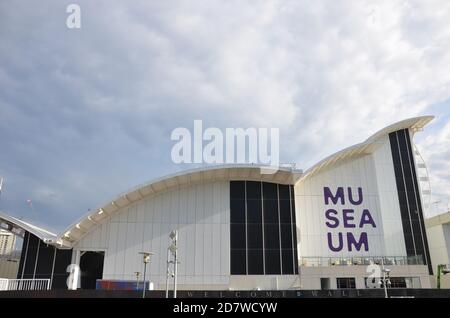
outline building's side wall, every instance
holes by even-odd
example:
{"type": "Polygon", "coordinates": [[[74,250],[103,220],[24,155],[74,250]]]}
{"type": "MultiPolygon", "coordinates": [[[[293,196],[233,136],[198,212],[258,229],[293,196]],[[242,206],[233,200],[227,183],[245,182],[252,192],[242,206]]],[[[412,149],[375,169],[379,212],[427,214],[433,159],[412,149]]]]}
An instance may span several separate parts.
{"type": "Polygon", "coordinates": [[[143,272],[142,256],[137,253],[141,251],[155,252],[147,269],[147,277],[156,284],[155,288],[165,288],[166,273],[167,249],[169,245],[169,233],[176,228],[179,232],[179,255],[178,282],[181,288],[201,289],[203,285],[208,285],[209,290],[215,288],[219,289],[228,286],[230,271],[230,204],[229,181],[196,184],[171,190],[140,201],[115,213],[96,228],[91,231],[74,246],[75,256],[77,251],[90,250],[100,250],[105,252],[103,279],[126,280],[136,280],[135,272],[143,272]]]}
{"type": "Polygon", "coordinates": [[[444,226],[449,226],[440,224],[435,226],[427,228],[427,232],[429,244],[430,254],[432,260],[433,268],[436,269],[439,264],[449,264],[449,252],[448,247],[445,235],[445,230],[444,226]]]}
{"type": "MultiPolygon", "coordinates": [[[[398,201],[395,186],[390,150],[387,138],[373,154],[364,156],[341,163],[328,169],[323,170],[317,174],[295,185],[296,210],[299,233],[298,249],[300,258],[311,257],[342,257],[381,256],[385,255],[396,256],[406,256],[398,201]],[[324,191],[324,187],[328,187],[334,195],[339,187],[343,187],[345,198],[345,203],[338,202],[334,204],[330,201],[326,205],[324,191]],[[358,250],[348,248],[348,232],[358,241],[361,235],[367,234],[367,252],[364,245],[358,250]],[[362,188],[363,198],[362,204],[357,205],[350,203],[348,192],[350,187],[354,200],[358,200],[358,188],[362,188]],[[368,210],[375,225],[367,223],[360,225],[364,210],[368,210]],[[328,235],[331,235],[334,248],[338,247],[340,232],[342,236],[343,245],[341,250],[335,252],[330,248],[328,235]],[[339,219],[339,225],[334,228],[326,214],[329,209],[335,210],[338,214],[332,213],[331,217],[339,219]],[[347,214],[355,219],[347,221],[347,227],[344,223],[344,209],[355,210],[347,214]]],[[[368,221],[367,214],[364,219],[368,221]]]]}
{"type": "Polygon", "coordinates": [[[19,260],[16,258],[12,258],[5,256],[0,256],[0,278],[6,278],[13,279],[17,278],[18,269],[19,265],[19,260]]]}

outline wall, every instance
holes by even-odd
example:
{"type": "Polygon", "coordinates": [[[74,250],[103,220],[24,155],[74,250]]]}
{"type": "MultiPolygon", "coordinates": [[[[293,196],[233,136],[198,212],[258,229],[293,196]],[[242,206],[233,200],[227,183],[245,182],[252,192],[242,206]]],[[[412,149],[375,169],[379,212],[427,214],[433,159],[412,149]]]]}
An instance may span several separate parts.
{"type": "Polygon", "coordinates": [[[0,256],[0,278],[4,278],[15,279],[17,276],[18,269],[19,265],[19,261],[17,258],[13,258],[5,256],[1,255],[3,256],[0,256]]]}
{"type": "Polygon", "coordinates": [[[398,198],[395,186],[395,179],[389,142],[387,137],[379,141],[379,146],[373,154],[351,159],[321,171],[307,179],[299,182],[295,185],[296,209],[298,228],[298,243],[299,257],[340,257],[363,256],[405,256],[406,254],[399,208],[398,198]],[[345,204],[339,202],[335,205],[330,202],[326,206],[324,198],[324,187],[329,187],[334,194],[338,187],[344,187],[345,204]],[[353,246],[350,252],[345,235],[349,232],[358,240],[362,232],[367,233],[368,251],[365,251],[364,246],[358,252],[353,246]],[[338,212],[339,226],[335,228],[331,228],[326,225],[327,220],[325,212],[329,209],[334,209],[338,212]],[[333,240],[337,246],[339,232],[343,233],[343,249],[337,252],[330,250],[328,243],[328,233],[331,233],[333,240]],[[343,209],[354,209],[353,222],[356,228],[345,227],[343,223],[343,209]],[[363,196],[363,202],[359,205],[352,205],[348,199],[348,187],[352,188],[353,200],[358,200],[358,187],[362,188],[363,196]],[[368,209],[376,227],[366,223],[359,229],[359,225],[364,209],[368,209]]]}
{"type": "MultiPolygon", "coordinates": [[[[436,287],[437,283],[436,277],[437,273],[437,266],[440,264],[450,264],[450,259],[449,255],[450,247],[450,223],[440,224],[430,227],[426,229],[428,238],[430,254],[433,266],[434,274],[432,281],[433,287],[436,287]]],[[[441,276],[441,288],[450,288],[450,274],[446,274],[441,276]]]]}
{"type": "Polygon", "coordinates": [[[91,231],[74,246],[74,261],[78,251],[89,250],[105,250],[105,257],[103,279],[135,280],[135,271],[143,272],[142,258],[137,252],[144,251],[155,252],[147,269],[149,279],[155,283],[155,288],[165,289],[167,250],[169,243],[168,236],[171,230],[178,229],[179,233],[179,257],[178,278],[179,288],[201,289],[204,284],[208,284],[210,289],[222,289],[229,284],[230,226],[229,213],[230,205],[228,181],[202,183],[174,189],[142,200],[118,211],[91,231]]]}
{"type": "Polygon", "coordinates": [[[436,270],[438,264],[450,264],[449,255],[449,249],[450,245],[448,245],[450,241],[446,240],[445,234],[450,232],[449,230],[450,224],[443,224],[445,225],[440,224],[432,227],[427,228],[427,232],[429,244],[430,253],[434,270],[436,270]]]}

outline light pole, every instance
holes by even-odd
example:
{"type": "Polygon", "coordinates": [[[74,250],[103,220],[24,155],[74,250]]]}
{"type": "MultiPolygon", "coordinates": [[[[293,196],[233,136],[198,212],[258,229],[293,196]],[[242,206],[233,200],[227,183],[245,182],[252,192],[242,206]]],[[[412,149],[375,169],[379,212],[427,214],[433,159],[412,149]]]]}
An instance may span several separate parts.
{"type": "Polygon", "coordinates": [[[178,262],[177,255],[177,251],[178,247],[177,246],[178,236],[178,232],[177,230],[173,230],[169,235],[169,237],[172,241],[172,243],[169,247],[170,252],[171,252],[174,257],[174,261],[173,259],[174,265],[174,298],[176,298],[177,294],[177,266],[178,262]]]}
{"type": "Polygon", "coordinates": [[[167,264],[166,281],[166,298],[170,297],[169,296],[169,278],[172,274],[170,270],[170,264],[173,262],[170,259],[170,250],[168,247],[167,252],[167,264]]]}
{"type": "Polygon", "coordinates": [[[138,272],[135,272],[136,278],[136,290],[140,289],[139,288],[139,282],[140,272],[136,271],[138,272]]]}
{"type": "Polygon", "coordinates": [[[388,296],[387,285],[388,281],[389,283],[389,274],[391,270],[384,267],[384,259],[382,258],[381,260],[383,276],[383,285],[385,293],[385,298],[389,298],[388,296]]]}
{"type": "Polygon", "coordinates": [[[148,262],[149,264],[151,255],[154,255],[154,253],[148,252],[139,252],[139,254],[143,255],[144,270],[143,279],[143,291],[142,298],[145,298],[146,286],[146,280],[145,282],[146,276],[146,267],[148,262]]]}

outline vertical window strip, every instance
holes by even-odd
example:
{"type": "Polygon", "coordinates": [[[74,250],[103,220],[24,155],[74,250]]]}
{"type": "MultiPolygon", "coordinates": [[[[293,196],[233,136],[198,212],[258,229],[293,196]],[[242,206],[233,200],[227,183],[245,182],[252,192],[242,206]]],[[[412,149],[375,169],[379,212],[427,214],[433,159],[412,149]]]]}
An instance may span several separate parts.
{"type": "Polygon", "coordinates": [[[399,139],[398,132],[394,132],[397,140],[397,147],[401,169],[401,174],[404,186],[407,208],[409,219],[409,223],[411,230],[411,236],[415,254],[417,257],[417,251],[414,236],[414,232],[412,224],[411,216],[410,211],[409,200],[407,188],[405,179],[404,170],[400,145],[399,139]]]}
{"type": "Polygon", "coordinates": [[[262,236],[262,240],[263,260],[263,273],[266,274],[266,270],[265,249],[265,234],[264,223],[265,225],[264,216],[264,199],[263,186],[263,182],[260,182],[261,200],[261,218],[262,236]]]}
{"type": "MultiPolygon", "coordinates": [[[[276,197],[268,200],[276,200],[277,205],[274,205],[274,211],[267,211],[270,212],[277,213],[276,218],[278,222],[278,236],[279,242],[278,246],[279,258],[279,264],[280,268],[278,272],[272,274],[298,274],[297,248],[295,217],[295,208],[293,204],[293,189],[292,185],[289,185],[289,196],[288,200],[289,204],[289,210],[291,234],[292,248],[291,250],[292,254],[293,269],[288,272],[283,272],[283,259],[281,234],[280,205],[280,188],[279,184],[274,184],[276,187],[276,197]]],[[[248,219],[248,206],[247,201],[248,197],[247,188],[247,181],[243,181],[244,185],[244,192],[243,199],[245,203],[244,208],[244,225],[243,229],[245,232],[245,275],[249,275],[249,257],[248,234],[248,228],[249,224],[248,219]]],[[[263,274],[267,274],[267,266],[266,259],[267,251],[265,242],[266,236],[265,229],[266,221],[264,217],[264,192],[263,187],[266,182],[259,182],[261,191],[261,222],[262,232],[263,274]]],[[[232,272],[231,275],[238,275],[232,272]]],[[[234,213],[231,209],[229,213],[234,213]]],[[[232,263],[231,258],[229,263],[232,263]]]]}
{"type": "Polygon", "coordinates": [[[248,182],[244,181],[244,192],[245,216],[244,220],[245,222],[245,237],[246,241],[245,248],[246,266],[246,275],[248,275],[248,252],[248,239],[247,234],[248,236],[248,231],[247,226],[248,228],[247,215],[247,183],[248,182]]]}
{"type": "Polygon", "coordinates": [[[280,273],[283,274],[282,257],[283,256],[282,249],[281,227],[280,212],[280,199],[279,188],[279,184],[277,184],[277,197],[278,221],[278,227],[279,233],[278,231],[279,239],[279,249],[280,267],[280,273]]]}
{"type": "Polygon", "coordinates": [[[420,192],[416,170],[415,159],[413,155],[412,148],[412,144],[408,129],[405,129],[405,137],[408,154],[409,159],[414,191],[417,210],[417,218],[419,222],[420,232],[422,240],[423,252],[423,256],[422,256],[425,260],[428,266],[430,274],[432,274],[432,268],[429,251],[427,245],[428,247],[428,242],[426,234],[424,230],[425,225],[424,224],[423,212],[422,203],[420,196],[420,192]]]}

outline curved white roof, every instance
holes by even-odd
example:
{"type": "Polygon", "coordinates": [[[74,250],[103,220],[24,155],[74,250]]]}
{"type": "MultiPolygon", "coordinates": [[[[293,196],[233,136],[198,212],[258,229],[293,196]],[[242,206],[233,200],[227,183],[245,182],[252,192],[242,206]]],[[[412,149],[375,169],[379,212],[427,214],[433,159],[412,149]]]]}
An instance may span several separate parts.
{"type": "Polygon", "coordinates": [[[294,184],[301,177],[302,171],[284,167],[280,167],[276,172],[268,174],[263,171],[270,169],[268,166],[253,164],[238,164],[234,165],[216,165],[183,171],[153,180],[145,184],[136,187],[126,192],[121,194],[114,199],[107,202],[84,216],[70,226],[59,236],[59,240],[65,245],[70,245],[82,237],[105,218],[112,214],[118,210],[142,199],[177,187],[208,181],[233,180],[246,180],[263,181],[284,184],[294,184]]]}
{"type": "Polygon", "coordinates": [[[434,119],[434,116],[422,116],[408,119],[395,123],[380,130],[371,136],[366,141],[344,149],[333,154],[322,160],[311,167],[312,168],[307,169],[300,180],[304,180],[316,174],[323,169],[332,166],[341,161],[372,153],[379,145],[379,140],[383,137],[393,132],[404,129],[410,129],[414,132],[422,130],[424,126],[434,119]]]}
{"type": "Polygon", "coordinates": [[[118,210],[142,199],[180,186],[185,186],[206,181],[233,180],[247,180],[262,181],[286,184],[294,184],[312,176],[325,168],[336,164],[344,160],[371,153],[379,146],[379,140],[390,133],[402,129],[410,129],[414,132],[420,130],[434,118],[433,116],[421,116],[400,121],[379,131],[363,142],[340,151],[322,160],[310,168],[304,173],[300,170],[296,170],[291,168],[281,167],[274,173],[270,174],[262,173],[269,167],[255,164],[231,165],[216,165],[179,172],[153,180],[130,190],[105,203],[82,217],[71,225],[61,234],[57,235],[22,221],[0,213],[0,219],[13,226],[21,228],[34,234],[48,243],[65,247],[70,247],[106,218],[118,210]]]}
{"type": "Polygon", "coordinates": [[[57,241],[57,235],[49,231],[8,215],[4,213],[0,212],[0,223],[2,227],[14,233],[15,234],[23,237],[25,231],[26,231],[36,236],[46,243],[52,244],[57,241]]]}

